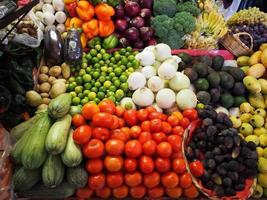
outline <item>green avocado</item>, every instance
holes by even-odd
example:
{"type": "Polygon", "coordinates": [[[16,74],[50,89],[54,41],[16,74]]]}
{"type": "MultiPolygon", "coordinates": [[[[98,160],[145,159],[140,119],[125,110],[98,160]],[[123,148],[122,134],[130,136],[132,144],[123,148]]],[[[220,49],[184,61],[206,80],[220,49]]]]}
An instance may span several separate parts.
{"type": "Polygon", "coordinates": [[[230,69],[229,73],[232,75],[236,82],[237,81],[242,81],[243,79],[246,75],[243,70],[240,70],[242,69],[236,67],[232,67],[232,69],[230,69]]]}
{"type": "Polygon", "coordinates": [[[207,79],[203,78],[201,78],[197,79],[197,81],[195,82],[195,86],[198,91],[203,90],[201,91],[205,91],[209,89],[209,83],[207,79]]]}
{"type": "Polygon", "coordinates": [[[212,57],[208,55],[202,55],[204,56],[199,56],[199,61],[208,65],[208,66],[212,66],[212,57]]]}
{"type": "Polygon", "coordinates": [[[234,79],[229,73],[225,72],[219,72],[221,80],[221,81],[220,83],[223,88],[227,89],[231,89],[234,85],[235,82],[234,79]]]}
{"type": "Polygon", "coordinates": [[[187,53],[183,52],[182,52],[178,54],[178,57],[180,57],[184,63],[189,64],[192,62],[192,56],[187,53]]]}
{"type": "Polygon", "coordinates": [[[235,97],[234,98],[234,105],[235,107],[239,107],[242,103],[247,102],[247,99],[243,96],[237,96],[235,97]]]}
{"type": "Polygon", "coordinates": [[[197,94],[197,98],[199,102],[205,104],[209,104],[211,99],[211,95],[206,91],[199,91],[197,94]]]}
{"type": "Polygon", "coordinates": [[[223,107],[228,108],[232,107],[234,104],[234,99],[232,95],[228,93],[226,93],[222,95],[221,98],[221,103],[223,107]]]}
{"type": "Polygon", "coordinates": [[[216,71],[220,71],[224,63],[224,58],[221,56],[214,56],[212,60],[212,68],[216,70],[216,71]]]}
{"type": "Polygon", "coordinates": [[[206,77],[208,73],[208,65],[206,63],[198,62],[194,64],[192,68],[193,68],[193,70],[197,72],[200,78],[201,77],[206,77]]]}
{"type": "Polygon", "coordinates": [[[217,72],[213,72],[209,74],[207,78],[208,78],[209,83],[211,87],[215,87],[219,86],[221,81],[220,74],[217,72]]]}

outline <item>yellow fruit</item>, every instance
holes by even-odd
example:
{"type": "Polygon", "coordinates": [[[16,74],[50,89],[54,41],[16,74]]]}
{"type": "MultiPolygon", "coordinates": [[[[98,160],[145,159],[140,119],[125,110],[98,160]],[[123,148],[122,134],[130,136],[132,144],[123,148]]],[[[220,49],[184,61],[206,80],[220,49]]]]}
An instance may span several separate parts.
{"type": "Polygon", "coordinates": [[[257,184],[255,189],[254,190],[253,195],[252,193],[252,198],[258,199],[262,197],[263,195],[263,187],[261,185],[257,184]]]}
{"type": "Polygon", "coordinates": [[[253,65],[261,62],[261,57],[262,51],[255,51],[257,52],[253,53],[249,60],[249,65],[252,66],[253,65]]]}
{"type": "Polygon", "coordinates": [[[263,95],[260,93],[258,94],[250,94],[249,97],[249,103],[255,108],[260,108],[265,109],[265,103],[263,95]]]}
{"type": "Polygon", "coordinates": [[[253,134],[253,127],[248,123],[242,123],[241,127],[239,129],[240,133],[244,135],[245,136],[249,136],[253,134]]]}
{"type": "MultiPolygon", "coordinates": [[[[258,170],[262,173],[266,173],[267,176],[267,159],[263,157],[259,157],[258,162],[258,170]]],[[[265,186],[264,185],[260,184],[261,185],[264,187],[265,187],[267,186],[267,185],[265,186]]]]}
{"type": "Polygon", "coordinates": [[[243,66],[247,66],[249,63],[248,62],[250,58],[249,56],[241,56],[237,58],[237,62],[238,66],[243,67],[243,66]]]}
{"type": "Polygon", "coordinates": [[[264,65],[259,63],[257,64],[255,64],[250,67],[247,72],[247,75],[252,76],[256,78],[259,78],[263,76],[266,70],[264,65]]]}
{"type": "Polygon", "coordinates": [[[267,66],[267,48],[265,49],[264,50],[261,55],[261,62],[266,68],[267,66]]]}
{"type": "MultiPolygon", "coordinates": [[[[259,174],[258,175],[258,182],[262,187],[266,188],[267,186],[267,172],[266,174],[262,173],[261,173],[259,174]]],[[[267,163],[265,161],[265,163],[267,167],[267,163]]]]}
{"type": "Polygon", "coordinates": [[[259,140],[260,146],[265,147],[267,146],[267,134],[263,134],[259,136],[259,140]]]}
{"type": "Polygon", "coordinates": [[[246,76],[243,80],[243,82],[245,86],[249,91],[249,92],[253,94],[257,94],[261,92],[261,86],[257,79],[255,77],[251,76],[246,76]]]}
{"type": "Polygon", "coordinates": [[[253,133],[255,134],[253,135],[259,136],[263,134],[267,134],[267,130],[263,127],[258,127],[260,128],[255,128],[253,133]]]}
{"type": "Polygon", "coordinates": [[[265,79],[259,79],[258,82],[260,83],[261,87],[261,93],[263,94],[267,94],[267,80],[265,79]]]}
{"type": "Polygon", "coordinates": [[[240,118],[243,123],[249,123],[250,120],[252,116],[252,114],[248,113],[244,113],[242,114],[241,114],[240,118]]]}
{"type": "Polygon", "coordinates": [[[249,113],[253,111],[253,107],[247,102],[245,102],[241,104],[240,107],[240,112],[245,113],[249,113]]]}
{"type": "Polygon", "coordinates": [[[264,149],[262,147],[258,147],[256,148],[258,155],[258,157],[262,157],[264,152],[264,149]]]}
{"type": "Polygon", "coordinates": [[[250,67],[248,66],[244,66],[240,68],[246,75],[250,67]]]}
{"type": "Polygon", "coordinates": [[[267,47],[267,43],[263,43],[263,45],[262,43],[260,47],[259,50],[264,51],[267,47]]]}
{"type": "MultiPolygon", "coordinates": [[[[267,158],[267,150],[266,146],[263,150],[262,155],[263,157],[267,158]]],[[[259,157],[261,157],[260,155],[259,157]]]]}
{"type": "Polygon", "coordinates": [[[245,139],[246,142],[252,142],[256,144],[256,146],[258,146],[260,142],[259,137],[255,135],[248,135],[245,139]]]}

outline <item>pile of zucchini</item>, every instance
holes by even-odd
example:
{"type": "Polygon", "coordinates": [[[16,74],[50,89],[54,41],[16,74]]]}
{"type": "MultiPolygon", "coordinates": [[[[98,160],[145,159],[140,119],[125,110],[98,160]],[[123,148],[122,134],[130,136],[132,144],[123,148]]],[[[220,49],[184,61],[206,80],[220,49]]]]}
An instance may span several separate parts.
{"type": "Polygon", "coordinates": [[[47,110],[38,111],[35,116],[13,128],[10,134],[15,138],[16,142],[11,152],[11,157],[16,167],[13,178],[14,190],[26,198],[65,198],[73,195],[76,188],[84,187],[87,183],[88,175],[83,166],[82,165],[82,153],[79,145],[75,144],[72,137],[73,131],[71,127],[71,115],[69,114],[71,102],[71,94],[62,94],[50,102],[47,110]]]}

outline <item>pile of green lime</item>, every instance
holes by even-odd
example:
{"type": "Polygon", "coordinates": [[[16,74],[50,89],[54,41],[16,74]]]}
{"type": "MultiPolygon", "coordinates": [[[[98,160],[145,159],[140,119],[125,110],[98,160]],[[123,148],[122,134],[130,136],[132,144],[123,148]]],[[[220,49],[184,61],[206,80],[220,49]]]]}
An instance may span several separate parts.
{"type": "Polygon", "coordinates": [[[88,54],[84,53],[81,65],[73,66],[71,68],[72,76],[68,79],[67,86],[67,90],[72,96],[72,105],[83,105],[90,101],[98,103],[105,98],[111,99],[114,103],[119,104],[120,100],[124,97],[132,97],[132,92],[128,88],[127,80],[129,75],[136,70],[139,66],[139,62],[135,59],[135,55],[139,52],[133,51],[132,47],[123,48],[113,53],[109,53],[99,45],[96,45],[95,48],[91,49],[88,54]]]}

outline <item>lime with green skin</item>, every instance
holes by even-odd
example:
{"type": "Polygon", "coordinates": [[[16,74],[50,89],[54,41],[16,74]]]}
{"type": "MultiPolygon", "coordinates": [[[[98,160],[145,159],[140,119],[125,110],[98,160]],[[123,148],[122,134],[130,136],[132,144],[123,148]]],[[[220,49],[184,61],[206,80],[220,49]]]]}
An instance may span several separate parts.
{"type": "Polygon", "coordinates": [[[81,76],[77,76],[75,80],[75,81],[78,85],[82,85],[83,84],[83,80],[81,76]]]}
{"type": "Polygon", "coordinates": [[[117,79],[113,81],[113,85],[117,87],[120,87],[121,83],[119,79],[117,79]]]}
{"type": "Polygon", "coordinates": [[[80,99],[79,97],[74,97],[72,100],[72,104],[75,105],[79,105],[81,100],[80,99]]]}
{"type": "Polygon", "coordinates": [[[87,82],[89,83],[85,83],[84,86],[84,87],[86,90],[90,90],[92,86],[91,83],[87,82]]]}
{"type": "Polygon", "coordinates": [[[93,88],[92,86],[91,91],[97,93],[98,92],[98,88],[94,87],[93,88]]]}
{"type": "Polygon", "coordinates": [[[89,59],[91,59],[96,56],[98,52],[97,51],[96,49],[92,49],[91,48],[90,53],[91,58],[89,59]]]}
{"type": "Polygon", "coordinates": [[[82,78],[83,78],[83,82],[85,83],[89,83],[92,79],[91,75],[88,74],[84,74],[82,78]]]}
{"type": "Polygon", "coordinates": [[[68,79],[68,80],[70,83],[75,82],[75,76],[74,78],[73,76],[68,79]]]}
{"type": "Polygon", "coordinates": [[[92,90],[88,95],[89,100],[91,101],[95,99],[97,95],[96,92],[92,92],[92,90]]]}
{"type": "Polygon", "coordinates": [[[88,97],[84,97],[81,101],[81,104],[84,105],[89,102],[89,98],[88,97]]]}
{"type": "Polygon", "coordinates": [[[119,102],[125,95],[125,94],[123,90],[122,89],[118,89],[115,93],[115,97],[119,102]]]}
{"type": "Polygon", "coordinates": [[[70,95],[73,97],[71,98],[77,97],[77,94],[73,91],[71,93],[70,91],[70,95]]]}
{"type": "Polygon", "coordinates": [[[78,94],[83,92],[83,86],[76,86],[75,88],[75,92],[78,94]]]}
{"type": "Polygon", "coordinates": [[[89,74],[92,70],[92,68],[90,67],[88,67],[85,69],[87,74],[89,74]]]}
{"type": "Polygon", "coordinates": [[[112,82],[108,80],[106,80],[103,85],[104,87],[108,89],[112,84],[112,82]]]}
{"type": "Polygon", "coordinates": [[[82,93],[79,93],[78,96],[80,99],[84,99],[83,98],[85,95],[82,93]]]}
{"type": "Polygon", "coordinates": [[[82,76],[86,74],[86,70],[84,69],[80,69],[79,74],[79,76],[82,76]]]}
{"type": "Polygon", "coordinates": [[[91,91],[87,89],[83,91],[83,95],[85,96],[89,96],[88,95],[90,92],[91,91]]]}

